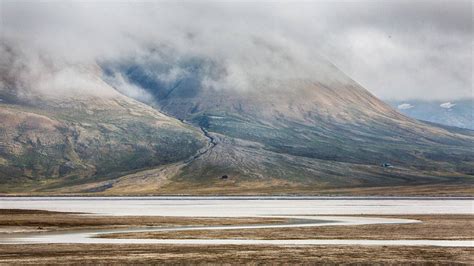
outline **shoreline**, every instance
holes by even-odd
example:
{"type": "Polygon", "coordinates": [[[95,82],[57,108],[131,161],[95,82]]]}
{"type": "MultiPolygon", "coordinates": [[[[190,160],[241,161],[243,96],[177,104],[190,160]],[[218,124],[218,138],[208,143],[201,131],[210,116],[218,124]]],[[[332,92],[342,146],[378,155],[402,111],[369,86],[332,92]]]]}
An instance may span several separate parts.
{"type": "Polygon", "coordinates": [[[87,199],[98,199],[105,200],[109,199],[120,200],[156,200],[192,200],[196,199],[201,200],[278,200],[441,200],[445,199],[450,200],[474,200],[474,196],[307,196],[303,195],[279,196],[262,196],[258,195],[248,196],[237,196],[219,195],[211,196],[189,195],[176,195],[164,196],[160,195],[154,196],[153,195],[147,196],[140,195],[132,196],[128,195],[124,196],[116,195],[0,195],[0,200],[7,199],[29,198],[30,199],[34,198],[43,199],[43,198],[76,200],[87,199]]]}
{"type": "Polygon", "coordinates": [[[114,197],[418,197],[438,197],[455,198],[472,197],[474,194],[474,179],[464,183],[445,183],[421,184],[390,186],[354,187],[319,187],[315,186],[299,187],[264,187],[247,187],[231,186],[224,184],[217,186],[202,187],[202,184],[189,182],[173,189],[167,188],[162,188],[155,190],[135,191],[132,189],[125,191],[114,191],[92,192],[73,191],[66,188],[54,191],[42,191],[32,189],[18,190],[13,187],[4,187],[0,188],[0,197],[95,197],[99,196],[114,197]]]}

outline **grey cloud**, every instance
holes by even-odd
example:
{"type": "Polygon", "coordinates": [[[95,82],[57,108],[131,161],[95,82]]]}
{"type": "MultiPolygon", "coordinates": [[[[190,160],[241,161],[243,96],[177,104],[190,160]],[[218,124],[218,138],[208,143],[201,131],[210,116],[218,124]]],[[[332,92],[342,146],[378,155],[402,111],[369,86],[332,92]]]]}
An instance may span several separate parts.
{"type": "MultiPolygon", "coordinates": [[[[72,70],[73,66],[125,60],[145,61],[160,62],[169,65],[169,69],[156,77],[166,83],[188,73],[177,63],[184,58],[206,58],[223,66],[223,76],[209,75],[202,79],[207,86],[253,89],[252,74],[269,78],[301,78],[318,76],[330,78],[331,69],[319,63],[323,56],[377,96],[386,99],[453,99],[472,97],[472,3],[468,1],[386,1],[270,3],[207,2],[203,3],[179,2],[145,2],[141,3],[89,2],[22,2],[1,0],[1,41],[14,46],[22,53],[21,61],[37,72],[44,63],[35,66],[28,61],[38,62],[37,58],[52,62],[58,67],[65,66],[72,70]],[[151,55],[151,50],[160,51],[151,55]]],[[[150,96],[130,84],[122,76],[111,76],[117,79],[110,82],[124,93],[147,100],[150,96]]],[[[65,78],[71,73],[61,73],[65,78]]],[[[77,86],[86,85],[78,81],[77,86]]],[[[57,85],[62,86],[62,78],[57,85]]]]}

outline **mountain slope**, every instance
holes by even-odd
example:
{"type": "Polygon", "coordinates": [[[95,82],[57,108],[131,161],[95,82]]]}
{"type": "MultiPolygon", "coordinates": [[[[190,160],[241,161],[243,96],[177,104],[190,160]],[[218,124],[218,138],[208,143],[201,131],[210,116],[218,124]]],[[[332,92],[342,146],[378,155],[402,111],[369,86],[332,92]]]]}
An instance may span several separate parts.
{"type": "Polygon", "coordinates": [[[107,96],[88,95],[58,96],[33,93],[29,98],[17,97],[13,89],[0,91],[0,121],[0,171],[1,189],[5,192],[59,190],[68,186],[111,179],[134,171],[171,164],[191,157],[201,148],[205,146],[206,141],[199,131],[172,118],[168,117],[145,105],[118,93],[110,87],[104,86],[104,90],[110,89],[107,96]]]}
{"type": "Polygon", "coordinates": [[[329,63],[312,78],[264,77],[252,76],[250,88],[222,86],[221,78],[228,75],[225,67],[209,60],[192,59],[180,64],[182,74],[169,78],[172,65],[143,61],[136,63],[132,61],[75,69],[56,90],[49,89],[55,82],[47,81],[45,91],[41,82],[34,82],[36,88],[26,89],[19,86],[15,72],[3,71],[0,95],[0,179],[2,192],[134,194],[239,194],[317,193],[323,190],[377,187],[449,185],[472,186],[474,169],[474,132],[440,127],[408,118],[376,98],[329,63]],[[145,102],[139,102],[117,91],[127,94],[116,82],[117,75],[142,91],[143,95],[131,95],[145,102]],[[78,75],[83,79],[79,84],[82,90],[60,90],[78,75]],[[394,167],[381,167],[387,162],[394,167]]]}
{"type": "MultiPolygon", "coordinates": [[[[471,183],[474,163],[474,133],[469,131],[456,131],[438,127],[406,117],[376,98],[333,66],[328,66],[332,71],[330,79],[322,79],[316,75],[314,79],[257,80],[254,90],[242,90],[205,86],[203,81],[215,64],[206,60],[182,66],[186,74],[173,82],[164,82],[158,78],[167,72],[167,66],[149,67],[145,64],[136,65],[130,64],[108,67],[105,72],[119,71],[130,81],[154,95],[154,105],[163,112],[206,129],[217,141],[216,147],[203,157],[184,168],[182,173],[176,177],[175,187],[191,182],[193,187],[199,186],[206,191],[220,190],[219,186],[223,186],[221,191],[236,190],[244,186],[266,186],[333,187],[403,185],[461,181],[471,183]],[[231,181],[222,182],[219,178],[222,174],[234,177],[231,181]],[[381,167],[384,162],[396,166],[389,169],[381,167]]],[[[169,191],[179,191],[168,186],[169,191]]]]}

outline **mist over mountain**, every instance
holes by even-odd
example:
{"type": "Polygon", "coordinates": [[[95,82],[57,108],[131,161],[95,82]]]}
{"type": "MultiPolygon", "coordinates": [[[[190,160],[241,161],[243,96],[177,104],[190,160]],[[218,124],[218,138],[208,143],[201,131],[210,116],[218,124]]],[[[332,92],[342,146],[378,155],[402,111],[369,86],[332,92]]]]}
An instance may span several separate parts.
{"type": "MultiPolygon", "coordinates": [[[[333,56],[342,42],[325,37],[330,26],[340,30],[341,26],[335,22],[335,15],[345,13],[338,6],[330,16],[326,5],[309,6],[311,12],[299,14],[307,5],[270,4],[273,16],[265,16],[268,5],[211,3],[201,4],[132,4],[80,3],[24,3],[2,2],[2,31],[0,49],[0,192],[139,194],[300,193],[314,193],[322,189],[456,184],[471,185],[474,166],[474,131],[439,126],[407,117],[379,99],[334,64],[342,58],[333,56]],[[306,34],[315,14],[322,14],[321,24],[314,24],[313,34],[306,34]]],[[[464,95],[469,79],[463,69],[452,86],[455,97],[464,95]]],[[[457,46],[465,37],[465,28],[460,28],[452,49],[464,54],[464,46],[457,46]]],[[[443,34],[465,19],[454,16],[438,34],[443,34]]],[[[346,14],[347,22],[364,12],[357,9],[354,14],[346,14]]],[[[451,72],[446,72],[442,84],[453,79],[451,72]]],[[[414,103],[401,103],[402,109],[409,110],[414,103]]],[[[424,66],[427,60],[422,56],[415,61],[424,66]]],[[[432,20],[430,15],[419,9],[428,22],[432,20]]],[[[439,69],[433,66],[429,70],[437,74],[439,69]]],[[[386,21],[376,32],[386,29],[386,21]]],[[[366,17],[363,26],[374,18],[366,17]]],[[[446,91],[434,89],[433,94],[446,91]]],[[[445,104],[448,109],[457,107],[445,104]]]]}
{"type": "Polygon", "coordinates": [[[408,182],[429,182],[424,178],[431,178],[448,169],[469,173],[473,133],[446,130],[405,117],[372,95],[327,61],[322,60],[318,62],[322,69],[331,69],[331,80],[325,75],[320,78],[317,74],[313,78],[259,80],[258,74],[254,74],[257,89],[251,90],[226,89],[216,88],[203,83],[202,78],[220,72],[211,70],[220,69],[216,62],[196,59],[184,62],[182,76],[171,83],[163,82],[161,77],[170,71],[170,67],[155,64],[152,55],[147,62],[119,64],[107,68],[106,73],[121,73],[130,83],[143,88],[154,97],[152,105],[167,114],[189,122],[208,131],[217,144],[210,152],[184,168],[182,175],[187,177],[181,181],[197,182],[191,185],[195,188],[202,184],[214,183],[219,175],[230,175],[236,177],[237,183],[251,182],[252,178],[272,180],[291,180],[297,183],[305,183],[310,186],[316,183],[332,186],[350,186],[356,184],[384,185],[408,182]],[[397,170],[388,172],[379,166],[385,162],[397,165],[397,170]],[[444,162],[442,167],[437,160],[444,162]],[[344,179],[347,174],[352,178],[344,179]]]}
{"type": "MultiPolygon", "coordinates": [[[[46,60],[49,67],[66,70],[80,77],[80,73],[74,73],[74,65],[89,65],[111,61],[144,58],[154,49],[153,57],[160,57],[165,64],[190,58],[197,58],[219,62],[219,66],[224,68],[227,74],[219,82],[210,77],[208,83],[220,82],[219,86],[245,89],[254,88],[246,74],[257,73],[273,78],[283,77],[306,78],[321,72],[318,63],[321,57],[333,63],[377,96],[386,99],[457,99],[472,96],[472,60],[470,43],[472,38],[472,3],[468,1],[438,1],[431,3],[390,2],[300,3],[153,3],[68,2],[63,3],[1,1],[1,43],[15,48],[18,62],[11,62],[9,66],[27,65],[38,74],[43,68],[38,63],[46,60]]],[[[181,71],[177,66],[167,78],[171,79],[181,71]]],[[[10,56],[2,50],[1,63],[9,62],[3,56],[10,56]]],[[[72,78],[67,87],[75,87],[72,78]]],[[[29,78],[21,76],[23,84],[29,78]]],[[[64,71],[56,71],[60,76],[64,71]]]]}
{"type": "Polygon", "coordinates": [[[199,131],[163,114],[144,104],[121,94],[101,80],[101,70],[95,65],[74,70],[81,71],[82,76],[70,75],[63,69],[65,77],[49,70],[41,69],[42,73],[54,75],[56,79],[50,80],[42,74],[38,76],[37,87],[21,87],[17,82],[21,80],[18,76],[26,73],[3,71],[1,76],[3,84],[0,94],[0,145],[0,178],[3,191],[26,191],[41,187],[51,189],[105,179],[112,179],[134,171],[181,161],[193,156],[207,143],[199,131]],[[78,81],[88,89],[78,93],[68,92],[68,88],[62,86],[66,81],[72,79],[78,81]],[[58,90],[50,91],[56,85],[58,90]]]}

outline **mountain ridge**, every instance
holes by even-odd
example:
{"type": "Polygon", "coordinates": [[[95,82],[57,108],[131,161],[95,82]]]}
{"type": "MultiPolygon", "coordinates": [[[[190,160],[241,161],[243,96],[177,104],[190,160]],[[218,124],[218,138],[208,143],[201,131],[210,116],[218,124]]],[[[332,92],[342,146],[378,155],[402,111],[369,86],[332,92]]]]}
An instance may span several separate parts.
{"type": "Polygon", "coordinates": [[[256,78],[253,89],[218,87],[227,71],[213,61],[183,66],[191,69],[172,81],[159,79],[168,74],[169,68],[146,62],[137,65],[111,64],[85,69],[86,78],[100,83],[106,95],[44,95],[33,90],[27,99],[15,95],[16,88],[12,85],[0,89],[0,110],[4,121],[17,121],[1,127],[0,174],[1,192],[52,193],[86,193],[110,195],[135,194],[173,194],[306,193],[339,189],[365,189],[373,187],[400,187],[440,185],[467,185],[472,188],[474,171],[473,132],[440,127],[404,116],[376,97],[331,65],[326,67],[332,71],[329,79],[317,75],[312,79],[276,79],[256,78]],[[129,98],[111,78],[120,74],[128,82],[153,98],[129,98]],[[24,112],[44,116],[40,122],[18,120],[24,112]],[[47,141],[52,142],[46,156],[40,155],[47,141]],[[11,147],[21,147],[17,157],[11,147]],[[214,82],[207,81],[211,72],[214,82]],[[36,134],[41,143],[35,142],[36,134]]]}
{"type": "Polygon", "coordinates": [[[193,155],[204,146],[205,140],[197,130],[130,98],[118,94],[112,97],[103,98],[95,96],[81,97],[76,96],[67,101],[64,97],[57,98],[41,95],[33,100],[29,99],[11,103],[5,100],[0,103],[0,113],[3,124],[0,128],[2,133],[0,155],[2,159],[0,170],[3,187],[7,186],[6,191],[24,187],[33,186],[43,183],[41,187],[59,187],[71,184],[118,177],[128,172],[180,161],[193,155]],[[183,149],[175,149],[172,145],[181,145],[183,149]]]}
{"type": "MultiPolygon", "coordinates": [[[[142,65],[128,68],[119,67],[129,81],[145,89],[155,97],[155,107],[167,114],[190,122],[197,126],[205,126],[210,133],[220,137],[221,143],[234,143],[230,145],[218,145],[220,151],[199,166],[194,165],[188,166],[178,183],[192,180],[195,174],[201,180],[188,185],[194,187],[203,182],[211,187],[219,185],[219,175],[230,175],[242,180],[248,175],[254,178],[269,177],[281,181],[298,174],[301,179],[312,179],[315,184],[326,178],[336,180],[341,175],[350,181],[349,175],[357,175],[353,182],[362,186],[404,183],[430,182],[441,176],[446,178],[470,174],[472,167],[472,153],[468,148],[472,146],[473,132],[454,132],[409,118],[397,112],[388,105],[377,99],[356,83],[340,86],[329,87],[317,82],[300,80],[289,82],[291,88],[260,88],[250,91],[244,91],[203,87],[200,78],[201,69],[195,69],[186,77],[168,86],[153,78],[161,74],[153,72],[154,68],[141,70],[142,65]],[[319,169],[313,169],[307,165],[298,170],[286,171],[296,165],[295,160],[312,160],[310,164],[316,164],[316,160],[320,160],[319,169]],[[238,145],[241,141],[253,143],[258,149],[249,150],[238,145]],[[386,161],[395,164],[398,169],[383,169],[380,165],[386,161]],[[269,160],[276,155],[293,157],[284,161],[269,160]],[[355,141],[360,141],[359,150],[353,151],[346,148],[353,146],[355,141]],[[440,167],[438,155],[451,162],[440,167]],[[280,173],[272,173],[268,168],[278,169],[285,164],[287,169],[279,169],[280,173]],[[345,162],[351,165],[350,171],[339,165],[345,162]],[[394,178],[399,180],[383,182],[383,178],[394,178]],[[412,144],[417,145],[422,151],[418,153],[412,144]],[[355,167],[367,167],[367,169],[356,171],[355,167]],[[320,145],[313,145],[310,141],[319,141],[320,145]],[[364,145],[372,143],[372,147],[367,149],[364,145]],[[250,174],[252,168],[259,169],[250,174]],[[397,157],[405,157],[401,162],[397,157]],[[271,165],[263,170],[265,164],[271,165]],[[310,84],[305,87],[298,84],[310,84]],[[375,153],[370,149],[379,149],[375,153]],[[338,138],[336,132],[343,136],[338,138]],[[247,156],[256,153],[260,155],[247,156]]],[[[349,182],[332,182],[328,183],[350,186],[349,182]]],[[[240,181],[233,181],[237,188],[240,181]]],[[[306,185],[314,186],[310,180],[306,185]]],[[[320,182],[319,187],[325,187],[320,182]]]]}

